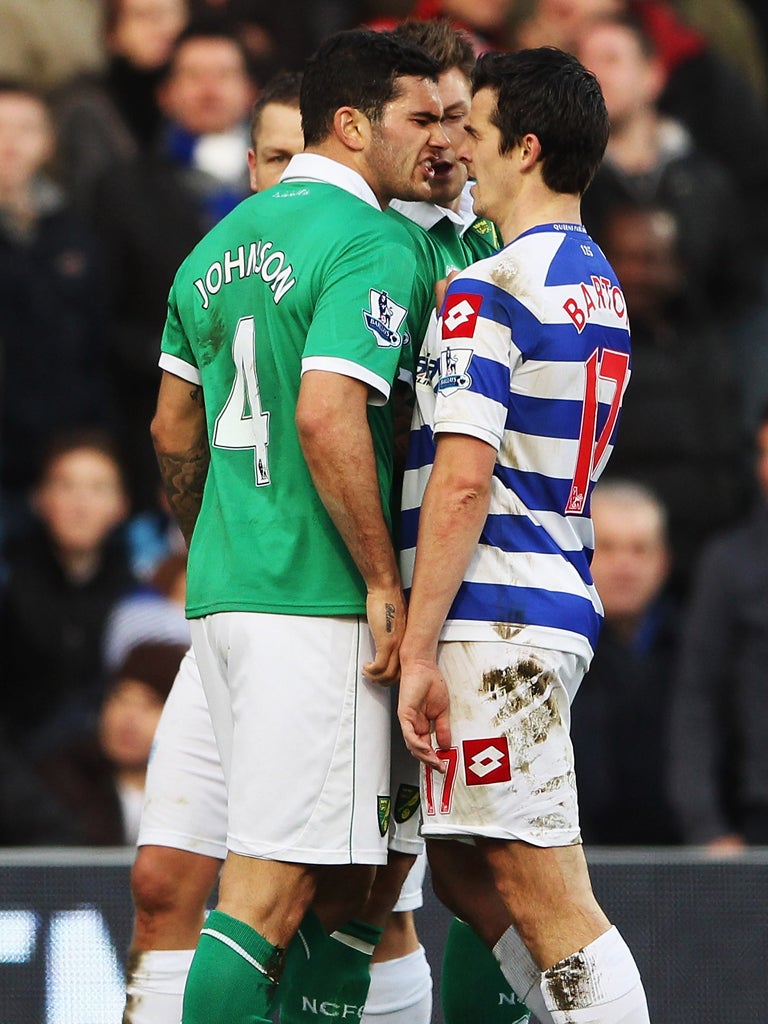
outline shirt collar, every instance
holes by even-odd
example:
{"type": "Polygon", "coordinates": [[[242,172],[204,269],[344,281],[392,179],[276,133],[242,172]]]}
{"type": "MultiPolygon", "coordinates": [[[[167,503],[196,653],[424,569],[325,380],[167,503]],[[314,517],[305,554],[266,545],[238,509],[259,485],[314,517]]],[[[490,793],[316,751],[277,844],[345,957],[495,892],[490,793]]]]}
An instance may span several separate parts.
{"type": "Polygon", "coordinates": [[[333,185],[346,191],[379,210],[381,207],[373,191],[366,181],[357,171],[330,158],[315,153],[301,153],[292,157],[280,180],[316,181],[333,185]]]}
{"type": "Polygon", "coordinates": [[[395,199],[391,201],[390,206],[398,212],[419,226],[428,231],[445,217],[455,226],[458,235],[462,236],[476,220],[470,189],[473,183],[467,182],[461,192],[459,211],[455,212],[428,202],[411,202],[395,199]]]}

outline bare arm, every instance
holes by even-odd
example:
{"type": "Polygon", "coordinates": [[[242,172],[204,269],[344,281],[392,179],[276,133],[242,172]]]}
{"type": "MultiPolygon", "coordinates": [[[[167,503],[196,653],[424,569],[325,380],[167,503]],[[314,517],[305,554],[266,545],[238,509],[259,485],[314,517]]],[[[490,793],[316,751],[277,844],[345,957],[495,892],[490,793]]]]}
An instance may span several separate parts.
{"type": "Polygon", "coordinates": [[[485,442],[467,435],[446,434],[438,436],[437,453],[420,512],[415,565],[406,632],[401,650],[402,672],[398,713],[408,749],[423,762],[444,770],[433,749],[430,733],[434,724],[438,748],[450,746],[449,710],[447,689],[437,666],[438,640],[443,624],[473,555],[488,512],[492,474],[496,456],[495,448],[485,442]]]}
{"type": "Polygon", "coordinates": [[[205,412],[202,388],[165,371],[162,375],[156,412],[152,422],[151,431],[161,477],[170,505],[188,546],[200,510],[210,455],[207,436],[205,412]]]}
{"type": "Polygon", "coordinates": [[[374,681],[387,685],[396,681],[399,673],[399,647],[405,624],[405,609],[396,557],[382,507],[378,483],[373,445],[367,418],[368,386],[361,381],[335,373],[313,370],[303,374],[296,413],[296,423],[302,449],[316,488],[329,514],[346,545],[366,584],[368,621],[376,646],[375,661],[365,666],[366,674],[374,681]]]}

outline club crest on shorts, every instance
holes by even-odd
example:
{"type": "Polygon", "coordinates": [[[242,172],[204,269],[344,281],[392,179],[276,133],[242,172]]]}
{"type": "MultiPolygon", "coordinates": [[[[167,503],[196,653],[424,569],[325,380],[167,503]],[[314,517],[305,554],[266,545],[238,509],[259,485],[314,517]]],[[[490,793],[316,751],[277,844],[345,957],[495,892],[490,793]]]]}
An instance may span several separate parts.
{"type": "Polygon", "coordinates": [[[508,741],[505,736],[491,738],[464,740],[462,746],[466,782],[467,786],[485,785],[511,781],[511,770],[508,741]]]}
{"type": "Polygon", "coordinates": [[[446,347],[440,354],[440,375],[437,387],[438,392],[445,395],[449,395],[461,390],[468,389],[472,383],[472,378],[467,371],[474,354],[473,350],[469,348],[456,348],[446,347]]]}
{"type": "Polygon", "coordinates": [[[369,295],[370,310],[363,310],[363,316],[366,326],[373,334],[379,347],[390,348],[396,348],[410,344],[410,336],[406,330],[401,328],[407,315],[407,308],[400,305],[393,300],[386,291],[380,291],[370,288],[369,295]]]}
{"type": "Polygon", "coordinates": [[[399,786],[395,801],[394,818],[396,823],[401,824],[409,820],[418,811],[420,800],[420,795],[418,786],[403,783],[399,786]]]}
{"type": "Polygon", "coordinates": [[[379,831],[381,836],[385,836],[388,831],[391,813],[391,797],[378,795],[377,798],[377,807],[379,831]]]}

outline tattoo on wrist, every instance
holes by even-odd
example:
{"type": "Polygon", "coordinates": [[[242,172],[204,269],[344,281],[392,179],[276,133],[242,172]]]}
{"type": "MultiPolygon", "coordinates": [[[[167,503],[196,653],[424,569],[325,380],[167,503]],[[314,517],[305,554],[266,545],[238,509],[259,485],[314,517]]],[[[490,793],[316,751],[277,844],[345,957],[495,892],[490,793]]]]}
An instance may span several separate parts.
{"type": "Polygon", "coordinates": [[[393,630],[396,611],[394,604],[386,603],[385,605],[386,627],[386,632],[390,634],[393,630]]]}

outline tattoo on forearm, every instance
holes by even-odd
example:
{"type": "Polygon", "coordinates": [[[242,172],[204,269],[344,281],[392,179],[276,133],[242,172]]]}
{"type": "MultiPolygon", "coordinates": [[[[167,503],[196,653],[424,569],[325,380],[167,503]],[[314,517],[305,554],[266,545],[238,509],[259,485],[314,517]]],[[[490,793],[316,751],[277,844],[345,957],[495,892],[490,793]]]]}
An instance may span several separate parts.
{"type": "Polygon", "coordinates": [[[386,632],[390,634],[393,630],[396,611],[394,604],[386,603],[385,606],[385,614],[386,632]]]}
{"type": "Polygon", "coordinates": [[[209,452],[207,441],[183,453],[158,452],[157,456],[162,480],[171,508],[177,520],[188,546],[200,510],[203,492],[209,464],[209,452]]]}
{"type": "Polygon", "coordinates": [[[201,386],[196,386],[190,391],[189,396],[192,402],[198,405],[203,405],[203,390],[201,386]]]}

